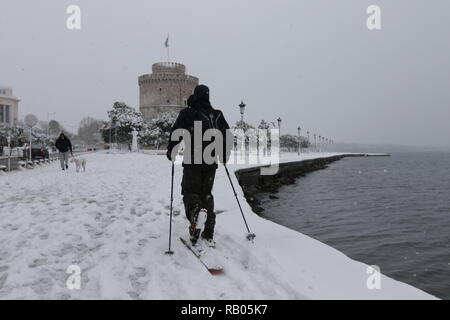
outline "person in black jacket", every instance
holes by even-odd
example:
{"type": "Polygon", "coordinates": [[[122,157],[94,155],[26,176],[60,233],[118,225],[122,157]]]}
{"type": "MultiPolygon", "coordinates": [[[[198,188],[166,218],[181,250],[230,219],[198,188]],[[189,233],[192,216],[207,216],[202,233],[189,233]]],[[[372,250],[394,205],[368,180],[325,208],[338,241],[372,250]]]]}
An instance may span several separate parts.
{"type": "Polygon", "coordinates": [[[55,146],[59,152],[59,157],[61,165],[62,170],[64,170],[68,169],[69,159],[69,150],[73,157],[72,146],[71,141],[66,137],[64,133],[61,133],[59,137],[55,142],[55,146]]]}
{"type": "MultiPolygon", "coordinates": [[[[186,145],[189,139],[185,139],[185,145],[183,161],[183,177],[181,186],[186,215],[191,224],[189,231],[191,238],[191,242],[195,245],[199,236],[198,231],[195,227],[200,210],[207,209],[207,218],[204,229],[201,236],[209,246],[214,246],[214,233],[216,216],[214,210],[214,199],[212,193],[218,158],[222,162],[226,162],[229,156],[230,148],[226,148],[227,142],[227,137],[229,126],[221,111],[213,108],[210,103],[209,96],[209,89],[206,85],[201,85],[196,87],[193,94],[188,100],[188,107],[182,110],[171,129],[171,135],[167,150],[167,156],[170,161],[174,161],[182,138],[178,140],[172,140],[172,134],[179,129],[183,129],[190,135],[190,145],[186,145]],[[202,137],[208,129],[216,130],[220,133],[223,139],[222,144],[223,149],[217,155],[214,149],[209,160],[202,156],[211,141],[203,141],[202,137]],[[194,137],[195,134],[201,134],[202,138],[199,139],[194,137]],[[201,124],[201,132],[196,130],[201,124]],[[197,155],[201,155],[200,159],[197,155]],[[215,159],[212,163],[211,159],[215,159]]],[[[217,138],[212,138],[212,143],[217,138]]]]}

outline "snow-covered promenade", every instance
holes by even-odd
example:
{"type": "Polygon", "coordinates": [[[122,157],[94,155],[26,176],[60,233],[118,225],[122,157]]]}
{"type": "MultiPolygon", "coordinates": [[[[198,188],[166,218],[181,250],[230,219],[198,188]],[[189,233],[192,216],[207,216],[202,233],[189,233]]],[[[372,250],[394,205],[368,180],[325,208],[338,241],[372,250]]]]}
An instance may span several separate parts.
{"type": "MultiPolygon", "coordinates": [[[[173,246],[176,255],[165,256],[168,240],[170,189],[170,164],[165,157],[142,154],[117,154],[97,153],[87,155],[87,172],[77,174],[73,168],[67,172],[62,172],[57,162],[34,170],[15,172],[0,177],[0,299],[244,299],[429,299],[433,297],[413,287],[382,276],[381,289],[369,290],[367,284],[367,265],[352,260],[336,250],[311,238],[261,218],[251,212],[233,175],[234,181],[250,227],[257,237],[253,244],[245,239],[246,231],[224,170],[219,167],[214,191],[217,215],[216,239],[218,244],[217,251],[226,274],[218,277],[211,276],[177,238],[186,234],[188,225],[184,216],[180,188],[182,169],[177,165],[175,179],[175,208],[173,246]],[[81,290],[68,290],[66,269],[71,265],[78,265],[81,270],[81,290]]],[[[290,155],[289,161],[299,160],[298,156],[290,155]]],[[[317,155],[310,154],[304,157],[313,158],[317,155]]]]}

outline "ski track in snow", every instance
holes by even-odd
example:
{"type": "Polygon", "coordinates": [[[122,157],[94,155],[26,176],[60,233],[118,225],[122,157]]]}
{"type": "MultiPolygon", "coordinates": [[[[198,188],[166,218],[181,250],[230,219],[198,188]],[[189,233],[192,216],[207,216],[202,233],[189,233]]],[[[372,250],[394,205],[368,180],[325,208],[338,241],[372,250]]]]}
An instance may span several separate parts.
{"type": "Polygon", "coordinates": [[[225,269],[226,275],[213,277],[177,238],[187,235],[188,224],[185,218],[180,189],[182,169],[177,166],[174,193],[173,256],[166,256],[168,237],[170,187],[170,163],[164,157],[141,154],[110,154],[102,152],[83,156],[88,160],[86,173],[76,173],[72,166],[66,173],[60,170],[58,162],[32,170],[12,173],[0,176],[0,299],[304,299],[345,297],[364,298],[431,298],[419,290],[385,277],[383,291],[369,291],[365,286],[367,266],[351,260],[339,252],[303,235],[260,218],[253,214],[239,191],[250,226],[258,234],[254,244],[245,239],[245,229],[224,171],[219,169],[215,187],[216,209],[221,213],[217,216],[215,257],[225,269]],[[71,264],[81,267],[81,290],[70,290],[66,288],[67,269],[71,264]],[[334,264],[338,266],[349,266],[329,273],[334,264]],[[342,277],[351,279],[344,284],[342,277]]]}

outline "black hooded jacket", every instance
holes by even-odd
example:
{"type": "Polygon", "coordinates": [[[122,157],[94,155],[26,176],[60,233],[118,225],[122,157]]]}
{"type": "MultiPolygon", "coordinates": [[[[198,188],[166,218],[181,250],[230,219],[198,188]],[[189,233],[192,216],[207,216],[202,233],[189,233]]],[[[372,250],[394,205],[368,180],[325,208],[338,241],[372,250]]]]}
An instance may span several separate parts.
{"type": "Polygon", "coordinates": [[[69,151],[72,152],[72,146],[71,142],[68,137],[64,136],[64,139],[61,139],[61,137],[58,138],[55,143],[55,147],[59,150],[57,151],[64,153],[69,151]]]}
{"type": "Polygon", "coordinates": [[[183,166],[210,166],[217,167],[217,163],[211,164],[206,164],[203,158],[201,163],[194,164],[194,152],[201,147],[201,155],[211,142],[212,141],[202,141],[201,146],[195,144],[194,133],[194,122],[202,122],[202,138],[207,129],[217,129],[222,133],[223,141],[223,148],[222,152],[223,157],[219,158],[221,162],[226,162],[228,159],[230,151],[226,148],[227,142],[227,130],[230,128],[222,112],[213,108],[208,100],[202,99],[198,99],[194,96],[191,96],[188,101],[189,106],[181,111],[177,119],[171,129],[171,135],[168,147],[168,156],[171,160],[172,150],[182,141],[172,141],[172,133],[178,129],[185,129],[190,133],[191,139],[190,155],[185,152],[184,157],[183,166]],[[186,161],[188,156],[190,156],[190,161],[186,161]]]}

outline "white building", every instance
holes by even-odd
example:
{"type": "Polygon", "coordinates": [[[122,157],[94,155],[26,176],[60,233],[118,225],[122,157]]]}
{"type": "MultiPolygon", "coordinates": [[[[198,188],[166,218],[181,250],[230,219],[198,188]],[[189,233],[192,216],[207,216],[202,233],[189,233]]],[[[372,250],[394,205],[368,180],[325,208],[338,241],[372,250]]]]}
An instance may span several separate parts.
{"type": "Polygon", "coordinates": [[[20,100],[16,97],[13,96],[12,88],[6,87],[0,87],[0,124],[7,124],[11,125],[17,122],[18,118],[18,105],[20,100]]]}

